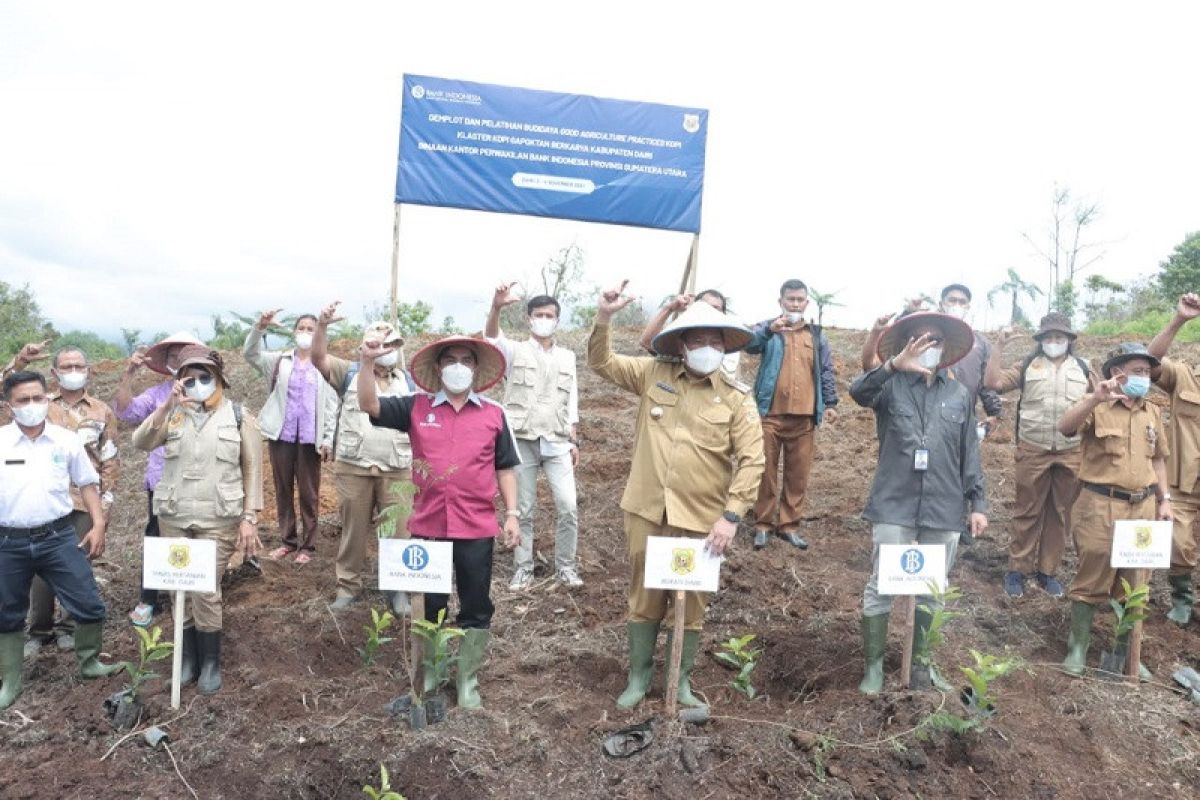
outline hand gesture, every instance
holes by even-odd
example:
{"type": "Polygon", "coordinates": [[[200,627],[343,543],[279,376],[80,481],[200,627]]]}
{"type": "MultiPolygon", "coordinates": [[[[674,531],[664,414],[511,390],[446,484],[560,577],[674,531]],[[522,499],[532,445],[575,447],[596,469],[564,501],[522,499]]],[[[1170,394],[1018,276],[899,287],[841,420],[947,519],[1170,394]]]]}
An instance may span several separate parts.
{"type": "Polygon", "coordinates": [[[713,555],[721,557],[732,542],[737,530],[737,524],[726,520],[722,515],[713,525],[708,536],[705,541],[705,549],[713,555]]]}
{"type": "Polygon", "coordinates": [[[364,362],[372,362],[376,359],[384,355],[395,347],[386,345],[381,341],[376,339],[368,339],[360,347],[359,352],[364,362]]]}
{"type": "Polygon", "coordinates": [[[342,301],[334,301],[322,309],[318,318],[318,325],[325,326],[342,320],[345,318],[337,315],[337,309],[342,301]]]}
{"type": "Polygon", "coordinates": [[[833,407],[828,407],[824,410],[823,421],[831,424],[836,423],[839,417],[837,410],[833,407]]]}
{"type": "Polygon", "coordinates": [[[1200,295],[1190,292],[1181,296],[1177,306],[1177,314],[1184,319],[1193,319],[1200,316],[1200,295]]]}
{"type": "Polygon", "coordinates": [[[667,310],[677,313],[684,311],[694,302],[694,295],[684,293],[674,296],[666,305],[667,310]]]}
{"type": "Polygon", "coordinates": [[[982,538],[988,528],[989,524],[987,517],[983,513],[973,512],[968,515],[968,529],[971,535],[975,538],[982,538]]]}
{"type": "Polygon", "coordinates": [[[52,339],[46,339],[38,343],[27,343],[21,348],[16,357],[17,362],[27,365],[35,361],[42,360],[50,356],[49,345],[52,339]]]}
{"type": "Polygon", "coordinates": [[[1114,376],[1097,384],[1094,395],[1099,402],[1108,402],[1123,397],[1124,393],[1122,387],[1127,380],[1127,378],[1124,374],[1114,370],[1114,376]]]}
{"type": "Polygon", "coordinates": [[[125,371],[126,375],[132,375],[142,368],[145,364],[147,347],[143,345],[137,348],[131,355],[129,361],[126,366],[125,371]]]}
{"type": "Polygon", "coordinates": [[[493,308],[499,309],[511,305],[520,301],[521,297],[519,291],[514,291],[514,287],[518,286],[518,282],[501,283],[496,287],[492,303],[493,308]]]}
{"type": "Polygon", "coordinates": [[[1001,348],[1008,346],[1011,343],[1024,336],[1024,331],[1010,326],[1004,326],[999,332],[1001,348]]]}
{"type": "Polygon", "coordinates": [[[597,308],[598,314],[607,319],[630,304],[636,298],[623,294],[629,281],[625,278],[616,289],[609,289],[601,293],[597,308]]]}
{"type": "Polygon", "coordinates": [[[276,309],[262,312],[255,326],[258,331],[263,332],[267,331],[271,325],[275,324],[275,317],[282,311],[282,307],[276,309]]]}
{"type": "Polygon", "coordinates": [[[775,333],[779,333],[789,328],[789,324],[786,315],[780,315],[771,322],[768,327],[771,332],[775,333]]]}
{"type": "Polygon", "coordinates": [[[79,549],[84,550],[89,560],[96,559],[103,555],[105,547],[105,529],[103,524],[99,524],[93,526],[85,536],[80,541],[77,546],[79,549]]]}
{"type": "Polygon", "coordinates": [[[929,298],[923,295],[915,298],[906,299],[905,304],[905,310],[911,313],[916,312],[924,311],[931,302],[929,298]]]}
{"type": "Polygon", "coordinates": [[[934,346],[934,338],[927,333],[918,337],[909,339],[906,346],[902,352],[893,357],[892,364],[894,370],[912,372],[927,376],[932,374],[931,370],[921,365],[919,360],[922,353],[934,346]]]}
{"type": "Polygon", "coordinates": [[[891,313],[888,313],[876,318],[873,323],[870,332],[872,334],[877,334],[886,329],[895,315],[891,313]]]}

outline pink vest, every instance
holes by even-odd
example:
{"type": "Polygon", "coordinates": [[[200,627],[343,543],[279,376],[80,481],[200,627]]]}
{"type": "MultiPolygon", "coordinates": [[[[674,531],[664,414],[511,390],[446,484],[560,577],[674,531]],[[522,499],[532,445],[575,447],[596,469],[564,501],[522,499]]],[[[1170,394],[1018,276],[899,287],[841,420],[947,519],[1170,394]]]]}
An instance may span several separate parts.
{"type": "Polygon", "coordinates": [[[469,401],[457,412],[448,401],[433,407],[433,396],[419,394],[413,405],[409,435],[413,455],[412,474],[417,491],[407,529],[414,535],[431,538],[478,539],[495,537],[499,529],[494,501],[498,490],[495,465],[495,441],[504,428],[504,414],[501,406],[483,397],[480,407],[469,401]]]}

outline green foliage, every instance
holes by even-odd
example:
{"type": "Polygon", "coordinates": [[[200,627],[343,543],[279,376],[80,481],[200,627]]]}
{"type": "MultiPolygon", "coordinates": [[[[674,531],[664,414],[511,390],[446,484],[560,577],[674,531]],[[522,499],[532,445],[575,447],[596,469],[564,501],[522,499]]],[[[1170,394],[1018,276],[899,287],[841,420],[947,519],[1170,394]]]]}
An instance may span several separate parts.
{"type": "Polygon", "coordinates": [[[94,333],[74,330],[63,334],[54,341],[52,345],[54,352],[66,349],[80,349],[86,356],[90,364],[100,360],[120,360],[126,355],[125,351],[119,346],[103,339],[94,333]]]}
{"type": "Polygon", "coordinates": [[[385,766],[381,764],[380,769],[381,776],[380,785],[377,789],[369,785],[364,785],[362,792],[373,800],[405,800],[403,795],[393,790],[390,785],[389,776],[385,766]]]}
{"type": "Polygon", "coordinates": [[[1116,616],[1115,635],[1121,637],[1131,632],[1136,623],[1146,619],[1148,612],[1150,588],[1145,584],[1133,588],[1125,578],[1121,578],[1123,597],[1121,601],[1111,598],[1109,602],[1116,616]]]}
{"type": "Polygon", "coordinates": [[[372,666],[375,662],[376,656],[381,646],[394,640],[390,637],[383,635],[392,624],[395,618],[390,611],[384,611],[381,615],[377,609],[371,608],[371,615],[372,619],[371,624],[362,626],[367,635],[364,646],[356,649],[360,656],[364,669],[372,666]]]}
{"type": "MultiPolygon", "coordinates": [[[[413,619],[411,623],[412,634],[422,641],[422,664],[426,675],[435,676],[434,691],[440,690],[449,681],[449,668],[457,658],[449,653],[449,642],[466,635],[462,628],[446,626],[445,621],[445,609],[440,609],[436,623],[422,619],[413,619]]],[[[419,696],[417,682],[412,680],[413,694],[419,696]]]]}
{"type": "Polygon", "coordinates": [[[826,735],[820,735],[811,751],[811,757],[814,775],[820,783],[825,783],[828,775],[827,766],[827,757],[835,748],[836,742],[833,738],[826,735]]]}
{"type": "MultiPolygon", "coordinates": [[[[639,300],[635,300],[613,316],[610,324],[614,327],[643,327],[650,321],[644,305],[639,300]]],[[[576,305],[572,308],[571,322],[574,327],[583,328],[590,328],[594,322],[597,310],[596,303],[576,305]]],[[[600,290],[597,286],[591,296],[599,296],[600,290]]]]}
{"type": "Polygon", "coordinates": [[[378,304],[373,308],[366,310],[365,315],[367,322],[384,321],[391,322],[395,316],[395,326],[399,333],[406,338],[428,333],[433,330],[431,320],[433,309],[432,305],[424,301],[417,301],[413,303],[397,302],[394,316],[391,312],[390,304],[382,303],[378,304]]]}
{"type": "Polygon", "coordinates": [[[58,335],[51,324],[42,318],[38,304],[27,286],[17,289],[0,280],[0,361],[8,361],[24,344],[53,338],[58,335]]]}
{"type": "Polygon", "coordinates": [[[128,698],[130,702],[137,701],[142,684],[149,680],[156,678],[158,674],[148,668],[149,664],[171,657],[174,647],[172,642],[161,640],[162,631],[160,626],[154,626],[150,631],[140,627],[133,627],[138,637],[138,661],[123,661],[121,666],[130,677],[128,698]]]}
{"type": "Polygon", "coordinates": [[[463,330],[458,326],[453,316],[446,316],[437,332],[438,336],[446,336],[463,334],[463,330]]]}
{"type": "MultiPolygon", "coordinates": [[[[1119,338],[1132,341],[1148,341],[1164,328],[1173,316],[1173,312],[1168,310],[1150,310],[1132,318],[1123,319],[1101,318],[1088,324],[1084,332],[1090,336],[1119,338]]],[[[1176,342],[1200,342],[1200,325],[1190,324],[1184,326],[1176,337],[1176,342]]]]}
{"type": "Polygon", "coordinates": [[[1196,290],[1200,285],[1200,232],[1194,232],[1187,235],[1166,260],[1160,263],[1160,270],[1158,278],[1158,287],[1164,300],[1172,304],[1182,294],[1196,290]]]}
{"type": "Polygon", "coordinates": [[[1010,295],[1010,325],[1018,325],[1027,319],[1020,305],[1020,300],[1023,294],[1032,300],[1043,294],[1042,289],[1037,284],[1023,280],[1019,273],[1010,266],[1007,270],[1008,279],[989,290],[987,294],[988,305],[994,307],[996,298],[1001,295],[1010,295]]]}
{"type": "Polygon", "coordinates": [[[121,328],[122,340],[126,355],[131,355],[136,349],[139,343],[140,329],[135,329],[121,328]]]}
{"type": "Polygon", "coordinates": [[[715,658],[722,663],[735,669],[737,673],[731,683],[734,689],[749,699],[753,699],[757,693],[750,681],[750,676],[757,665],[758,659],[762,653],[761,649],[752,649],[749,644],[756,638],[755,634],[747,634],[740,637],[734,637],[722,643],[720,651],[715,654],[715,658]]]}
{"type": "Polygon", "coordinates": [[[411,513],[417,489],[415,485],[409,482],[393,482],[389,490],[390,502],[380,513],[377,528],[377,538],[394,538],[398,532],[401,520],[406,520],[411,513]]]}
{"type": "Polygon", "coordinates": [[[817,325],[823,325],[823,314],[826,309],[836,307],[844,307],[845,304],[836,300],[838,292],[821,292],[809,285],[808,296],[817,307],[817,325]]]}
{"type": "Polygon", "coordinates": [[[1055,287],[1052,302],[1052,309],[1062,313],[1070,319],[1074,319],[1078,304],[1078,294],[1075,289],[1073,282],[1069,280],[1064,280],[1055,287]]]}
{"type": "Polygon", "coordinates": [[[933,605],[921,604],[919,608],[932,616],[929,631],[922,648],[914,652],[914,658],[921,664],[933,666],[932,653],[943,644],[945,640],[942,631],[945,622],[959,614],[949,609],[950,605],[955,603],[963,597],[960,589],[951,586],[942,592],[932,580],[927,582],[929,593],[933,598],[933,605]]]}
{"type": "Polygon", "coordinates": [[[995,699],[991,692],[991,685],[993,681],[1008,674],[1023,665],[1020,659],[1012,657],[1002,659],[992,654],[983,654],[971,648],[970,652],[975,662],[973,666],[960,667],[960,671],[966,676],[972,691],[972,714],[977,715],[983,714],[989,716],[993,713],[995,699]]]}
{"type": "Polygon", "coordinates": [[[214,334],[206,342],[209,347],[220,350],[240,350],[252,325],[242,321],[246,318],[231,313],[232,321],[227,321],[219,314],[212,314],[211,323],[214,334]]]}

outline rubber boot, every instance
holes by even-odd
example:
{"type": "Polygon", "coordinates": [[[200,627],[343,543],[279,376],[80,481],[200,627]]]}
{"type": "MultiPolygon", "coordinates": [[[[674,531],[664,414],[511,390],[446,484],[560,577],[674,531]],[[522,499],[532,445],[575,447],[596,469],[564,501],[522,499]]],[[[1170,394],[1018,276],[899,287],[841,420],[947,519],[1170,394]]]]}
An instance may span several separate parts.
{"type": "Polygon", "coordinates": [[[1187,625],[1190,621],[1195,598],[1192,579],[1190,575],[1172,575],[1167,578],[1171,588],[1172,609],[1166,615],[1168,620],[1182,626],[1187,625]]]}
{"type": "Polygon", "coordinates": [[[198,675],[197,636],[195,626],[185,626],[182,631],[180,685],[186,685],[195,681],[198,675]]]}
{"type": "Polygon", "coordinates": [[[491,633],[489,629],[470,628],[466,630],[459,649],[457,665],[457,683],[458,707],[465,709],[478,709],[483,707],[479,691],[478,672],[485,657],[491,633]]]}
{"type": "Polygon", "coordinates": [[[80,670],[81,676],[87,679],[101,678],[112,674],[122,669],[120,664],[105,664],[99,660],[102,644],[103,621],[94,623],[77,623],[74,634],[75,642],[75,651],[80,670]]]}
{"type": "Polygon", "coordinates": [[[425,663],[422,671],[423,683],[423,696],[427,696],[446,684],[448,680],[448,659],[444,659],[436,671],[430,668],[427,662],[425,663]]]}
{"type": "Polygon", "coordinates": [[[930,612],[918,607],[914,613],[914,624],[912,654],[909,681],[909,688],[916,690],[924,690],[932,686],[942,692],[952,692],[953,688],[940,674],[931,660],[918,659],[918,654],[924,654],[925,659],[929,658],[928,646],[929,634],[933,618],[930,612]]]}
{"type": "MultiPolygon", "coordinates": [[[[1114,638],[1114,654],[1119,660],[1123,667],[1128,662],[1130,632],[1127,632],[1114,638]]],[[[1147,667],[1139,661],[1138,666],[1138,676],[1140,682],[1147,682],[1153,680],[1153,675],[1147,667]]]]}
{"type": "MultiPolygon", "coordinates": [[[[683,638],[679,679],[677,694],[678,703],[683,706],[697,708],[703,708],[708,706],[693,695],[690,683],[690,675],[694,667],[695,658],[700,644],[700,631],[691,631],[685,630],[683,638]]],[[[666,652],[667,656],[668,672],[673,644],[673,636],[668,634],[666,652]]]]}
{"type": "Polygon", "coordinates": [[[617,700],[618,707],[625,709],[632,708],[642,701],[650,689],[653,675],[654,655],[659,629],[659,623],[649,622],[628,622],[627,627],[629,658],[629,676],[627,686],[617,700]]]}
{"type": "Polygon", "coordinates": [[[4,709],[12,705],[20,695],[22,688],[22,676],[24,641],[24,633],[19,631],[8,633],[0,634],[0,709],[4,709]]]}
{"type": "Polygon", "coordinates": [[[1079,601],[1073,601],[1071,611],[1071,624],[1067,648],[1067,654],[1061,668],[1069,674],[1079,676],[1086,671],[1087,654],[1091,636],[1091,627],[1095,612],[1095,606],[1079,601]]]}
{"type": "Polygon", "coordinates": [[[884,660],[886,649],[889,613],[870,616],[863,616],[861,622],[865,662],[864,676],[859,685],[859,691],[868,695],[878,694],[882,690],[884,679],[884,660]]]}
{"type": "Polygon", "coordinates": [[[221,666],[221,650],[222,630],[209,632],[196,630],[197,658],[199,666],[198,689],[201,694],[213,694],[220,690],[222,685],[221,666]]]}

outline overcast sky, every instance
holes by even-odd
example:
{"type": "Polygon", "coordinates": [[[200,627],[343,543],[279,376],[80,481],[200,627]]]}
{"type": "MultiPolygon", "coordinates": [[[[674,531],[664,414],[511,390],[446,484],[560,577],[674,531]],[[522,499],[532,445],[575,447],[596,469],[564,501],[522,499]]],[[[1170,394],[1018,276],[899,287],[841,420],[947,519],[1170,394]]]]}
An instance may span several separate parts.
{"type": "MultiPolygon", "coordinates": [[[[207,330],[210,313],[280,306],[300,312],[340,298],[352,315],[387,296],[403,72],[710,109],[699,282],[731,293],[737,311],[750,319],[769,315],[781,280],[796,276],[845,302],[826,321],[860,326],[912,293],[960,280],[976,289],[975,323],[992,325],[1005,311],[986,311],[983,295],[1014,266],[1028,279],[1045,280],[1044,269],[1021,233],[1042,234],[1056,181],[1102,206],[1092,237],[1107,243],[1096,271],[1116,280],[1148,274],[1200,221],[1196,44],[1200,7],[1193,3],[1040,2],[823,4],[660,2],[632,3],[203,3],[7,3],[0,7],[0,280],[29,285],[58,329],[207,330]]],[[[546,258],[573,241],[585,249],[589,281],[604,284],[629,275],[632,291],[657,300],[679,282],[691,235],[575,222],[407,206],[402,211],[401,284],[404,299],[425,299],[469,328],[479,326],[495,282],[532,275],[546,258]]]]}

